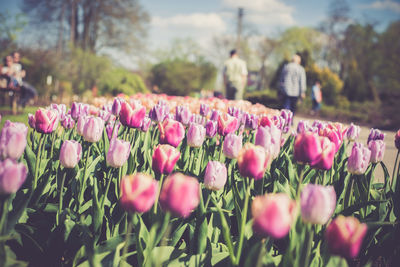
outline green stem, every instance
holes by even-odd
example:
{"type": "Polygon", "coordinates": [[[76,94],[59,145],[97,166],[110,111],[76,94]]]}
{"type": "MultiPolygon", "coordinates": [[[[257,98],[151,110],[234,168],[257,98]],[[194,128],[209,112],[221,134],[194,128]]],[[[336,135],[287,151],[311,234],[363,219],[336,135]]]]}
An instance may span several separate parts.
{"type": "Polygon", "coordinates": [[[223,149],[224,137],[225,136],[221,136],[220,150],[219,157],[219,161],[222,162],[223,149]]]}
{"type": "Polygon", "coordinates": [[[265,250],[265,244],[268,240],[268,238],[264,238],[260,243],[260,249],[259,254],[257,260],[256,267],[261,267],[263,266],[263,262],[262,259],[264,255],[269,255],[265,250]]]}
{"type": "Polygon", "coordinates": [[[397,165],[400,152],[400,150],[398,150],[397,153],[393,169],[392,180],[391,178],[390,186],[393,190],[393,192],[395,188],[393,186],[392,188],[393,184],[395,187],[397,178],[396,176],[395,178],[395,174],[396,166],[397,165]]]}
{"type": "Polygon", "coordinates": [[[58,219],[59,225],[61,220],[61,216],[63,201],[63,195],[64,197],[63,193],[64,185],[67,173],[67,170],[64,169],[63,177],[62,180],[60,188],[59,203],[59,208],[58,219]]]}
{"type": "Polygon", "coordinates": [[[156,214],[157,212],[158,202],[161,190],[164,177],[164,175],[162,174],[160,174],[159,184],[157,196],[155,200],[155,202],[153,208],[153,213],[156,214]]]}
{"type": "MultiPolygon", "coordinates": [[[[123,252],[121,258],[122,259],[121,262],[119,263],[122,263],[124,259],[124,264],[121,264],[121,266],[123,266],[127,263],[127,259],[125,259],[128,249],[129,245],[130,237],[132,230],[133,227],[132,218],[129,214],[128,217],[128,222],[127,233],[126,233],[123,252]]],[[[127,266],[129,266],[128,263],[127,266]]]]}
{"type": "Polygon", "coordinates": [[[230,258],[232,263],[234,264],[236,261],[234,253],[233,246],[231,238],[231,233],[230,235],[229,227],[226,221],[225,215],[223,213],[221,208],[214,198],[214,196],[212,196],[212,201],[216,207],[221,218],[222,230],[225,241],[228,248],[230,258]]]}
{"type": "MultiPolygon", "coordinates": [[[[236,261],[234,265],[239,265],[242,251],[244,237],[245,227],[247,219],[247,214],[249,201],[250,193],[250,188],[251,186],[247,184],[247,181],[246,184],[246,192],[244,204],[241,221],[240,235],[239,240],[237,252],[236,261]]],[[[254,180],[251,181],[254,182],[254,180]]]]}
{"type": "Polygon", "coordinates": [[[3,199],[3,203],[2,212],[0,220],[0,236],[1,236],[5,234],[5,230],[7,227],[7,219],[10,196],[7,196],[7,197],[3,199]]]}
{"type": "Polygon", "coordinates": [[[90,143],[86,153],[85,162],[84,173],[83,177],[81,187],[79,194],[78,201],[78,212],[79,214],[79,210],[81,202],[83,202],[83,198],[85,189],[85,185],[87,180],[87,174],[88,160],[90,153],[91,148],[91,144],[90,143]]]}
{"type": "Polygon", "coordinates": [[[111,172],[112,174],[112,168],[110,168],[107,176],[108,179],[105,193],[102,198],[100,208],[100,210],[103,210],[106,197],[107,197],[110,186],[112,179],[111,172]]]}
{"type": "Polygon", "coordinates": [[[52,159],[53,155],[54,145],[55,141],[54,143],[55,135],[56,135],[55,132],[52,132],[51,135],[51,146],[50,159],[52,159]]]}
{"type": "Polygon", "coordinates": [[[39,169],[41,157],[42,148],[43,146],[44,136],[45,135],[41,134],[39,141],[38,151],[36,161],[35,168],[35,172],[34,179],[32,185],[32,194],[35,189],[36,189],[38,180],[39,169]]]}
{"type": "Polygon", "coordinates": [[[299,181],[297,189],[296,199],[300,199],[301,186],[303,181],[304,175],[304,166],[301,166],[301,169],[299,177],[299,181]]]}
{"type": "Polygon", "coordinates": [[[313,239],[313,233],[314,235],[313,226],[307,225],[306,226],[305,228],[307,240],[305,246],[306,244],[305,250],[306,248],[305,254],[303,254],[304,259],[301,263],[303,264],[300,266],[309,266],[310,257],[311,255],[311,251],[313,239]]]}

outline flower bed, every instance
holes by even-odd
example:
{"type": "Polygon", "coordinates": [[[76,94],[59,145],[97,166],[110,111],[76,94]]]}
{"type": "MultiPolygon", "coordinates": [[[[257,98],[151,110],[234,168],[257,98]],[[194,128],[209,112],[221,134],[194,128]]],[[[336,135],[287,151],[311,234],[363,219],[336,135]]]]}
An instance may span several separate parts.
{"type": "MultiPolygon", "coordinates": [[[[358,143],[359,126],[315,121],[312,125],[302,120],[295,131],[291,129],[292,115],[290,111],[271,110],[259,105],[214,99],[201,100],[153,95],[137,95],[129,98],[120,96],[111,102],[97,99],[97,107],[75,102],[68,111],[65,105],[54,104],[29,116],[30,132],[24,124],[6,121],[0,136],[0,188],[1,211],[0,228],[0,266],[22,265],[39,266],[166,266],[227,266],[328,266],[363,265],[370,263],[393,265],[399,256],[400,245],[396,237],[399,233],[400,199],[399,167],[396,162],[391,176],[382,160],[385,149],[384,136],[379,130],[372,129],[367,144],[358,143]],[[375,168],[383,168],[384,177],[374,178],[375,168]]],[[[400,148],[400,131],[396,137],[396,147],[400,148]]]]}

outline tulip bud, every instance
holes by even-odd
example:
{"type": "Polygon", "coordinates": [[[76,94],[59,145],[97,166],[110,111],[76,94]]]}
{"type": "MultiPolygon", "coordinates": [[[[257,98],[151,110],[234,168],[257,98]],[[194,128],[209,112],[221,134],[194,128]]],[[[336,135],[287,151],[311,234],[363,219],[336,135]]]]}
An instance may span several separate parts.
{"type": "Polygon", "coordinates": [[[69,115],[65,115],[64,118],[61,123],[65,130],[66,129],[72,129],[74,127],[75,123],[75,122],[71,116],[69,115]]]}
{"type": "Polygon", "coordinates": [[[83,107],[81,103],[73,102],[71,108],[71,115],[74,120],[76,120],[82,115],[83,115],[82,113],[82,109],[83,107]]]}
{"type": "Polygon", "coordinates": [[[65,140],[62,145],[60,151],[60,158],[59,156],[60,164],[65,168],[74,168],[78,163],[81,158],[82,154],[82,148],[80,143],[74,140],[65,140]]]}
{"type": "Polygon", "coordinates": [[[300,134],[304,133],[310,129],[310,127],[308,123],[308,121],[300,120],[298,123],[297,129],[297,133],[300,134]]]}
{"type": "Polygon", "coordinates": [[[287,133],[289,129],[292,124],[293,120],[293,115],[292,111],[291,111],[287,109],[282,109],[281,112],[280,117],[283,118],[284,121],[281,130],[285,133],[287,133]]]}
{"type": "Polygon", "coordinates": [[[116,168],[122,167],[127,160],[128,160],[130,153],[130,149],[131,147],[129,142],[115,138],[116,139],[112,139],[110,143],[109,150],[106,156],[106,161],[109,166],[116,168]]]}
{"type": "Polygon", "coordinates": [[[250,130],[254,130],[257,129],[258,125],[258,116],[253,114],[245,113],[245,128],[250,130]]]}
{"type": "Polygon", "coordinates": [[[294,157],[298,162],[307,163],[313,166],[319,162],[322,151],[321,142],[320,138],[317,134],[309,132],[305,132],[305,133],[297,135],[294,144],[294,157]]]}
{"type": "Polygon", "coordinates": [[[190,124],[187,136],[187,144],[192,147],[201,147],[205,139],[206,130],[202,125],[193,123],[191,124],[190,124]]]}
{"type": "Polygon", "coordinates": [[[325,137],[320,137],[319,140],[320,140],[321,148],[321,153],[318,162],[310,166],[320,169],[324,170],[328,170],[332,167],[336,151],[336,149],[335,144],[325,137]]]}
{"type": "Polygon", "coordinates": [[[110,122],[106,125],[106,132],[109,140],[111,140],[118,137],[118,132],[121,125],[119,122],[115,121],[116,122],[110,122]],[[116,123],[115,128],[114,125],[115,123],[116,123]],[[113,132],[114,129],[114,134],[113,132]]]}
{"type": "Polygon", "coordinates": [[[0,195],[7,195],[11,194],[16,193],[25,181],[27,174],[27,169],[23,163],[18,163],[10,159],[5,159],[4,161],[0,161],[0,195]]]}
{"type": "Polygon", "coordinates": [[[251,143],[246,143],[239,153],[238,160],[238,166],[240,174],[244,177],[255,178],[253,179],[258,180],[262,178],[271,159],[271,155],[267,153],[263,147],[255,145],[251,143]]]}
{"type": "Polygon", "coordinates": [[[210,106],[207,104],[204,103],[200,104],[200,115],[206,117],[207,117],[210,111],[210,106]]]}
{"type": "Polygon", "coordinates": [[[128,103],[127,102],[123,102],[122,104],[121,102],[120,119],[121,123],[125,126],[132,128],[138,128],[142,125],[144,118],[146,114],[146,108],[143,106],[138,102],[134,102],[132,106],[128,103]]]}
{"type": "Polygon", "coordinates": [[[327,242],[330,252],[334,254],[342,256],[346,258],[355,258],[358,254],[364,238],[366,234],[367,230],[367,225],[359,222],[359,220],[353,217],[345,217],[340,214],[337,218],[330,223],[325,232],[325,238],[327,242]]]}
{"type": "Polygon", "coordinates": [[[86,118],[88,118],[84,115],[81,115],[78,119],[76,127],[76,130],[79,135],[83,136],[84,127],[86,123],[86,118]]]}
{"type": "Polygon", "coordinates": [[[218,117],[219,119],[220,114],[219,110],[215,110],[213,109],[211,113],[211,115],[210,120],[214,121],[218,121],[218,117]]]}
{"type": "Polygon", "coordinates": [[[355,125],[352,122],[347,131],[346,136],[349,141],[354,141],[359,138],[360,132],[361,130],[359,126],[355,125]]]}
{"type": "Polygon", "coordinates": [[[276,126],[272,125],[269,127],[267,126],[263,127],[259,127],[256,134],[255,145],[262,146],[268,154],[270,154],[274,160],[277,156],[278,156],[280,151],[281,137],[282,136],[281,132],[276,126]]]}
{"type": "Polygon", "coordinates": [[[191,118],[191,113],[187,107],[185,106],[176,106],[176,114],[175,116],[177,121],[183,124],[184,125],[188,125],[189,122],[191,118]]]}
{"type": "Polygon", "coordinates": [[[162,188],[160,196],[160,201],[161,207],[165,210],[170,212],[175,215],[179,217],[187,218],[194,209],[198,206],[200,199],[200,186],[198,182],[195,178],[187,176],[181,173],[176,173],[167,177],[162,188]]]}
{"type": "Polygon", "coordinates": [[[218,132],[219,134],[224,136],[230,133],[232,133],[238,129],[239,125],[237,118],[233,117],[226,113],[223,113],[225,114],[219,116],[218,121],[218,132]]]}
{"type": "Polygon", "coordinates": [[[147,132],[150,127],[152,122],[150,118],[149,117],[145,117],[142,124],[140,128],[140,131],[145,132],[147,132]]]}
{"type": "Polygon", "coordinates": [[[183,126],[180,122],[170,119],[165,119],[162,124],[161,122],[159,125],[160,135],[160,143],[163,144],[169,144],[175,147],[176,147],[180,144],[184,137],[185,133],[184,127],[183,126]]]}
{"type": "Polygon", "coordinates": [[[297,206],[295,201],[290,199],[285,193],[275,193],[271,194],[267,194],[262,196],[256,196],[253,200],[251,209],[253,220],[253,231],[265,238],[269,236],[273,238],[278,239],[285,237],[288,233],[292,225],[296,218],[297,212],[296,206],[297,206]]]}
{"type": "Polygon", "coordinates": [[[48,110],[41,108],[40,108],[36,111],[35,116],[35,128],[38,132],[46,134],[53,132],[56,128],[58,124],[59,120],[58,118],[58,114],[57,110],[51,109],[52,110],[48,110]]]}
{"type": "Polygon", "coordinates": [[[26,125],[22,123],[17,123],[19,122],[14,123],[7,120],[4,125],[1,131],[0,136],[0,158],[4,159],[8,158],[12,159],[17,160],[21,157],[24,152],[25,148],[27,144],[27,135],[28,129],[26,125]]]}
{"type": "Polygon", "coordinates": [[[353,146],[352,151],[348,159],[347,168],[350,173],[357,174],[364,174],[369,164],[371,156],[371,152],[368,148],[363,146],[361,143],[355,142],[353,146]]]}
{"type": "Polygon", "coordinates": [[[34,129],[36,128],[35,116],[33,114],[29,113],[28,116],[28,123],[31,128],[34,129]]]}
{"type": "Polygon", "coordinates": [[[209,120],[206,124],[205,129],[206,127],[206,136],[210,138],[212,138],[216,135],[217,131],[217,122],[215,121],[209,120]]]}
{"type": "Polygon", "coordinates": [[[119,114],[121,110],[121,100],[118,98],[114,98],[111,110],[111,113],[115,116],[119,116],[119,114]]]}
{"type": "Polygon", "coordinates": [[[223,163],[216,161],[209,161],[206,168],[204,178],[204,185],[207,189],[214,190],[219,190],[223,188],[227,180],[227,171],[226,167],[223,163]]]}
{"type": "Polygon", "coordinates": [[[308,184],[302,189],[301,196],[301,214],[304,221],[314,224],[326,224],[331,217],[336,207],[336,194],[333,186],[325,186],[314,184],[308,184]]]}
{"type": "Polygon", "coordinates": [[[153,153],[152,162],[152,168],[155,173],[162,174],[168,174],[172,172],[176,163],[179,159],[180,155],[180,152],[174,147],[170,145],[166,144],[162,145],[158,145],[154,151],[153,153]]]}
{"type": "Polygon", "coordinates": [[[121,179],[121,193],[120,202],[122,207],[129,212],[138,212],[140,213],[147,212],[153,205],[157,196],[158,182],[149,175],[141,173],[138,173],[133,175],[125,176],[121,179]]]}
{"type": "Polygon", "coordinates": [[[400,149],[400,131],[399,129],[396,133],[395,138],[395,146],[399,151],[400,149]]]}
{"type": "Polygon", "coordinates": [[[163,105],[157,104],[150,110],[149,115],[150,119],[157,122],[162,122],[167,118],[169,111],[169,109],[167,105],[163,105]]]}
{"type": "Polygon", "coordinates": [[[370,141],[375,140],[384,140],[385,134],[383,133],[378,129],[373,129],[373,127],[370,131],[370,133],[368,137],[367,143],[368,145],[370,141]]]}
{"type": "Polygon", "coordinates": [[[104,122],[101,118],[97,117],[88,117],[86,120],[83,130],[83,137],[86,141],[94,143],[94,142],[98,142],[102,136],[104,128],[104,122]]]}
{"type": "Polygon", "coordinates": [[[234,159],[238,157],[239,153],[239,152],[242,148],[242,137],[240,136],[238,136],[232,133],[229,133],[225,138],[223,145],[223,152],[225,156],[231,159],[234,159]]]}
{"type": "Polygon", "coordinates": [[[383,140],[371,140],[368,144],[368,148],[370,149],[371,153],[371,155],[370,162],[375,163],[377,163],[383,160],[384,155],[385,151],[385,144],[383,140]]]}

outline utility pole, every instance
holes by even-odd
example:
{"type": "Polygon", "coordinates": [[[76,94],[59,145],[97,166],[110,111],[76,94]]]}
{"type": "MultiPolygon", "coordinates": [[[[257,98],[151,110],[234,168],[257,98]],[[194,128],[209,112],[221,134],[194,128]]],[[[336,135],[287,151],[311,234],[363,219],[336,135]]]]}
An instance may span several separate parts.
{"type": "Polygon", "coordinates": [[[237,33],[237,40],[236,49],[239,53],[240,47],[240,43],[242,28],[242,21],[244,13],[244,9],[241,7],[239,7],[238,10],[238,16],[237,33]]]}

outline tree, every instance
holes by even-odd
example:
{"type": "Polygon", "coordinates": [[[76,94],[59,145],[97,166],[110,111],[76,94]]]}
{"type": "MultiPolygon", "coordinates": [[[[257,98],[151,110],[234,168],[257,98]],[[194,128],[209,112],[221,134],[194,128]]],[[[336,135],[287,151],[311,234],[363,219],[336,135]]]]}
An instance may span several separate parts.
{"type": "Polygon", "coordinates": [[[54,29],[54,25],[59,24],[56,30],[58,37],[58,51],[61,51],[65,44],[69,42],[74,47],[78,47],[86,51],[98,52],[101,48],[111,47],[128,51],[138,47],[146,33],[145,28],[149,21],[149,17],[137,0],[121,0],[117,1],[109,0],[67,0],[63,1],[57,0],[23,0],[21,7],[23,11],[29,15],[33,26],[40,31],[46,31],[49,35],[49,29],[54,29]]]}
{"type": "Polygon", "coordinates": [[[8,12],[0,12],[0,55],[1,58],[9,54],[16,49],[16,41],[18,33],[22,30],[26,23],[24,19],[22,14],[18,14],[12,17],[8,12]]]}

